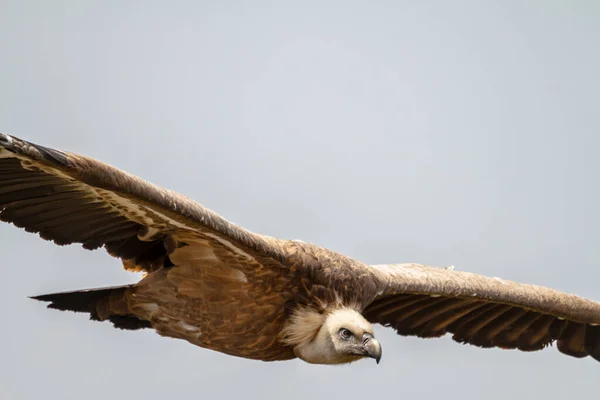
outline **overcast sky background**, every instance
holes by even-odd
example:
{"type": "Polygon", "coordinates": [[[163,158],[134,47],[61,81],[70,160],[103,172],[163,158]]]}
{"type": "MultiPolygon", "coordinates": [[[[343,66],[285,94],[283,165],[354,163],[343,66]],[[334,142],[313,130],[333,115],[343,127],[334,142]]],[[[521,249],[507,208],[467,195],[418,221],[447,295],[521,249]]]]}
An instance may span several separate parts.
{"type": "MultiPolygon", "coordinates": [[[[236,1],[41,1],[1,0],[0,5],[0,131],[45,145],[89,155],[186,195],[248,229],[278,237],[314,242],[369,263],[420,262],[545,285],[600,300],[600,96],[600,1],[304,1],[300,2],[236,1]]],[[[479,399],[536,398],[555,399],[596,396],[600,363],[569,358],[553,348],[534,353],[481,349],[455,344],[449,337],[427,340],[401,337],[381,327],[375,331],[384,347],[380,366],[369,360],[342,367],[312,366],[301,362],[265,363],[230,357],[147,331],[125,332],[88,320],[85,315],[52,311],[26,297],[42,293],[133,282],[140,277],[122,270],[119,262],[101,251],[87,252],[78,246],[58,247],[7,224],[1,224],[0,357],[0,399],[201,398],[209,394],[229,398],[302,399],[334,395],[347,398],[479,399]]]]}

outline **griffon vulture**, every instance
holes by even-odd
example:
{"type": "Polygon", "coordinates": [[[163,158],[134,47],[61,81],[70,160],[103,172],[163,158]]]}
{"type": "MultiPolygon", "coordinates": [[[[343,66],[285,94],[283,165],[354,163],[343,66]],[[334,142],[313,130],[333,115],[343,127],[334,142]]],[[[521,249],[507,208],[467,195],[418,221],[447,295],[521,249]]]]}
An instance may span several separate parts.
{"type": "Polygon", "coordinates": [[[496,347],[526,351],[541,350],[556,341],[558,350],[570,356],[600,358],[600,303],[546,288],[419,264],[369,265],[313,244],[274,238],[254,233],[237,226],[189,199],[90,158],[41,146],[0,133],[0,218],[59,245],[78,243],[91,250],[103,247],[110,254],[121,259],[125,269],[146,273],[138,283],[124,286],[42,295],[33,298],[48,302],[50,308],[88,313],[93,320],[108,321],[122,329],[153,328],[161,335],[185,340],[198,346],[236,356],[265,361],[286,360],[297,357],[309,363],[326,364],[348,363],[366,357],[380,361],[383,348],[374,336],[372,323],[394,328],[399,334],[431,338],[451,333],[455,341],[482,347],[496,347]]]}

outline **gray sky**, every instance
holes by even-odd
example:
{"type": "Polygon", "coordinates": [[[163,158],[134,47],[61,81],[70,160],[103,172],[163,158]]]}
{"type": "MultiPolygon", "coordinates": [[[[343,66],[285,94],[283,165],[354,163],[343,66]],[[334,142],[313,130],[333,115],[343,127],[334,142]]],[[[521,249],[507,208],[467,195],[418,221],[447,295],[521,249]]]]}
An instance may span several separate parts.
{"type": "MultiPolygon", "coordinates": [[[[600,1],[507,1],[253,2],[47,1],[2,0],[0,8],[0,130],[45,145],[92,156],[184,194],[250,230],[279,237],[314,242],[369,263],[420,262],[549,286],[600,300],[600,192],[599,185],[600,1]]],[[[148,332],[122,332],[79,315],[48,310],[27,295],[132,282],[139,279],[102,251],[88,252],[77,246],[59,247],[6,224],[0,224],[3,286],[0,292],[0,398],[9,400],[45,398],[143,398],[147,400],[217,394],[224,398],[299,399],[334,394],[349,398],[381,396],[427,399],[477,399],[485,389],[487,400],[527,397],[557,399],[597,393],[599,363],[562,356],[555,348],[535,353],[481,349],[455,344],[449,337],[427,340],[401,337],[381,327],[376,331],[385,351],[380,366],[368,360],[344,367],[310,366],[299,361],[267,363],[237,359],[148,332]]]]}

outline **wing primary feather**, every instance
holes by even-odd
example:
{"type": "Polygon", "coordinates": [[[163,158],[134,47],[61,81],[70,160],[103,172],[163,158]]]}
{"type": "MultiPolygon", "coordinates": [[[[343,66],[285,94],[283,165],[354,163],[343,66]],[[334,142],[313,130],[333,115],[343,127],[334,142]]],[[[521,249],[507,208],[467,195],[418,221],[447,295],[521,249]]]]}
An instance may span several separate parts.
{"type": "Polygon", "coordinates": [[[467,323],[461,325],[453,335],[453,339],[458,342],[475,344],[481,347],[487,347],[490,345],[489,341],[485,340],[474,342],[477,338],[476,335],[480,330],[510,310],[512,307],[502,304],[498,304],[487,312],[483,314],[479,317],[471,320],[467,323]]]}
{"type": "Polygon", "coordinates": [[[568,323],[566,320],[557,318],[553,320],[553,321],[549,328],[549,334],[552,340],[557,340],[561,338],[565,329],[566,329],[568,323]]]}
{"type": "Polygon", "coordinates": [[[585,348],[586,325],[577,323],[568,322],[566,327],[557,342],[557,347],[559,351],[570,356],[578,358],[582,358],[588,355],[585,348]]]}
{"type": "Polygon", "coordinates": [[[407,319],[405,322],[408,328],[412,330],[420,326],[429,322],[436,317],[450,311],[460,308],[474,302],[470,299],[453,299],[451,298],[437,304],[433,304],[432,306],[425,308],[418,313],[407,319]]]}
{"type": "Polygon", "coordinates": [[[515,320],[510,324],[504,327],[502,334],[497,338],[498,341],[502,341],[513,342],[517,343],[517,349],[518,347],[518,343],[523,336],[526,335],[531,325],[535,323],[538,319],[542,317],[542,314],[536,313],[521,309],[521,313],[520,318],[515,320]]]}
{"type": "Polygon", "coordinates": [[[419,332],[426,337],[435,336],[433,337],[438,337],[446,333],[449,326],[469,314],[474,312],[484,306],[485,303],[476,301],[456,309],[448,311],[435,318],[426,324],[419,332]]]}
{"type": "Polygon", "coordinates": [[[540,350],[549,345],[552,341],[548,334],[548,328],[552,321],[553,317],[546,315],[540,315],[528,328],[526,332],[517,339],[516,348],[522,351],[533,351],[540,350]]]}
{"type": "MultiPolygon", "coordinates": [[[[520,308],[512,308],[507,310],[507,312],[503,314],[487,325],[476,332],[471,339],[473,342],[490,343],[500,334],[503,333],[505,334],[507,330],[511,330],[516,322],[528,313],[526,311],[520,308]]],[[[496,339],[500,342],[502,340],[496,339]]]]}
{"type": "Polygon", "coordinates": [[[597,361],[600,361],[600,326],[587,326],[585,334],[584,348],[587,353],[597,361]]]}
{"type": "Polygon", "coordinates": [[[373,307],[373,309],[368,310],[367,313],[372,313],[378,315],[378,317],[384,319],[392,315],[401,315],[403,311],[407,308],[426,302],[429,299],[425,296],[415,296],[404,301],[399,301],[396,299],[392,298],[378,306],[373,307]],[[379,307],[383,308],[380,311],[379,307]]]}

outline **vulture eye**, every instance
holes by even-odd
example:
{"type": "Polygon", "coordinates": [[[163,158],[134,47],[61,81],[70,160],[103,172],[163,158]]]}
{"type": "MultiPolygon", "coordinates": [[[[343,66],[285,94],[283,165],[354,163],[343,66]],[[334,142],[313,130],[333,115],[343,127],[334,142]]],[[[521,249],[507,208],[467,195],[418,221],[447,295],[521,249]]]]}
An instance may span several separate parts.
{"type": "Polygon", "coordinates": [[[341,338],[345,340],[348,340],[353,336],[351,331],[345,328],[341,328],[339,332],[341,338]]]}

